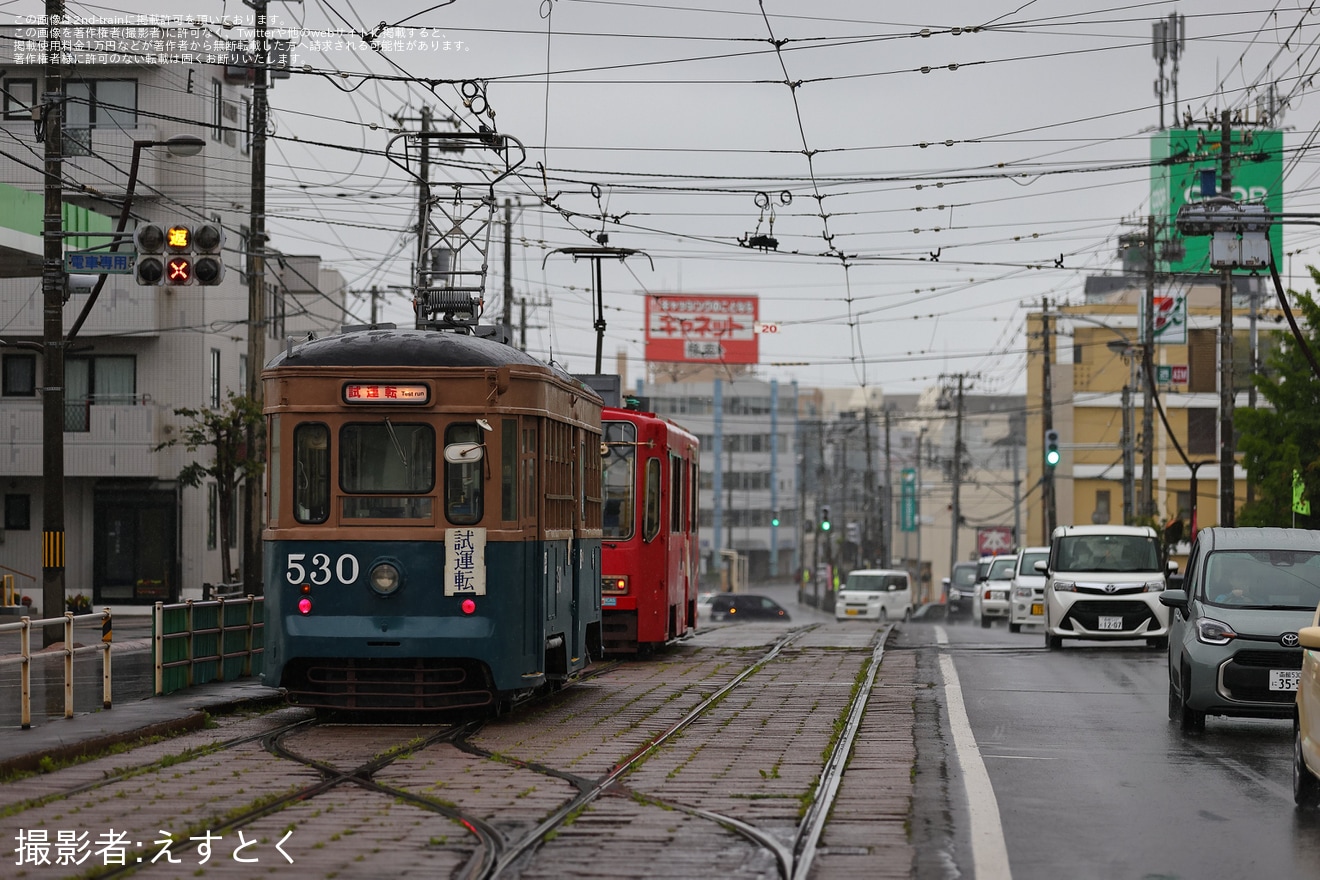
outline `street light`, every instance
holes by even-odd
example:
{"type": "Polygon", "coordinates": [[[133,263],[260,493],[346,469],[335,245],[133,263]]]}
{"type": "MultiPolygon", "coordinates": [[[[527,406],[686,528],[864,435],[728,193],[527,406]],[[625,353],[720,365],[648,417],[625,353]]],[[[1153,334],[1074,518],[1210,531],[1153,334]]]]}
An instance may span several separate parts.
{"type": "MultiPolygon", "coordinates": [[[[65,417],[64,356],[68,346],[86,319],[107,278],[107,274],[101,273],[81,313],[66,335],[62,327],[64,286],[67,281],[60,260],[50,258],[55,250],[48,241],[46,265],[43,270],[43,285],[46,289],[45,376],[43,399],[43,613],[48,617],[55,616],[63,605],[65,588],[64,516],[64,421],[65,417]],[[56,284],[55,271],[60,276],[56,284]]],[[[135,140],[125,194],[110,252],[118,251],[130,212],[138,174],[141,150],[149,147],[166,146],[173,155],[183,157],[197,155],[206,144],[203,138],[192,135],[179,135],[165,140],[135,140]]],[[[62,190],[47,193],[47,238],[62,249],[63,229],[55,233],[55,226],[59,221],[62,190]]],[[[43,632],[43,644],[49,646],[56,637],[43,632]]],[[[57,127],[51,135],[57,144],[61,136],[57,127]]]]}

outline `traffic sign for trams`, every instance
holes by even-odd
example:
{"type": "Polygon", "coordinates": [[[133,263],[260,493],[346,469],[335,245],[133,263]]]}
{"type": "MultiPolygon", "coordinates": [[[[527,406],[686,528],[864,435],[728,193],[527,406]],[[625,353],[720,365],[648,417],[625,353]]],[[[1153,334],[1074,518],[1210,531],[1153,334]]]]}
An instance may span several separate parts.
{"type": "Polygon", "coordinates": [[[133,274],[136,254],[129,252],[122,253],[86,250],[87,251],[69,251],[65,253],[63,270],[68,273],[123,274],[133,274]]]}

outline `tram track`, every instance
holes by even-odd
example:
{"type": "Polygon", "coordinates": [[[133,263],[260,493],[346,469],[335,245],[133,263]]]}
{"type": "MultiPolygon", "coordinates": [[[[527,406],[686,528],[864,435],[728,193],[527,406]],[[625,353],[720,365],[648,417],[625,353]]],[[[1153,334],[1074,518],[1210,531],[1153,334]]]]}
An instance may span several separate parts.
{"type": "MultiPolygon", "coordinates": [[[[314,817],[352,805],[355,816],[371,812],[400,829],[409,821],[440,842],[431,857],[446,860],[447,874],[468,880],[557,875],[564,850],[560,844],[541,849],[580,820],[595,818],[562,839],[579,839],[612,818],[623,829],[633,821],[673,823],[662,816],[679,812],[702,825],[717,826],[767,855],[766,876],[805,880],[814,862],[892,627],[877,632],[869,657],[846,662],[829,647],[795,645],[813,626],[786,633],[753,658],[733,664],[718,656],[706,661],[708,671],[686,681],[656,669],[662,662],[598,664],[586,678],[598,678],[624,666],[632,670],[619,688],[598,689],[564,705],[547,695],[544,718],[529,714],[524,725],[517,718],[530,704],[521,702],[514,718],[494,725],[502,734],[492,740],[483,721],[417,727],[417,736],[386,726],[351,726],[354,735],[345,740],[326,719],[302,718],[265,731],[233,737],[189,757],[198,758],[256,743],[279,764],[299,765],[316,776],[260,768],[261,784],[250,784],[246,802],[211,797],[184,829],[175,828],[176,852],[190,855],[189,834],[233,834],[239,829],[278,840],[274,827],[315,829],[314,817]],[[668,791],[662,780],[679,774],[733,722],[744,732],[768,712],[811,717],[809,729],[832,737],[813,784],[795,772],[788,796],[802,802],[793,827],[787,826],[775,801],[760,801],[752,788],[727,789],[713,777],[684,775],[685,784],[668,791]],[[604,743],[633,740],[621,759],[610,760],[577,729],[576,718],[595,718],[604,743]],[[821,702],[821,688],[804,687],[780,706],[778,688],[822,674],[838,695],[821,702]],[[419,813],[393,815],[391,803],[429,813],[462,830],[454,839],[419,813]],[[789,660],[764,686],[750,687],[754,675],[778,660],[789,660]],[[729,791],[740,792],[742,815],[712,801],[729,801],[729,791]],[[642,779],[628,777],[657,756],[666,757],[642,779]],[[625,797],[604,811],[589,808],[605,795],[625,797]],[[481,742],[511,742],[529,751],[482,748],[481,742]],[[713,692],[704,692],[701,675],[722,678],[713,692]],[[691,740],[682,735],[703,719],[706,732],[691,740]],[[516,789],[538,790],[535,799],[517,802],[516,789]],[[536,786],[535,777],[555,779],[554,786],[536,786]],[[536,751],[566,758],[535,759],[536,751]],[[363,794],[327,796],[352,790],[363,794]]],[[[169,767],[164,759],[41,799],[47,803],[169,767]]],[[[348,824],[360,835],[347,849],[349,859],[374,837],[373,825],[356,819],[348,824]]],[[[143,865],[132,863],[94,873],[108,878],[133,873],[143,865]]],[[[697,832],[699,839],[718,840],[724,832],[697,832]]],[[[310,857],[305,841],[295,854],[310,857]]],[[[610,849],[609,838],[599,838],[601,848],[610,849]]]]}

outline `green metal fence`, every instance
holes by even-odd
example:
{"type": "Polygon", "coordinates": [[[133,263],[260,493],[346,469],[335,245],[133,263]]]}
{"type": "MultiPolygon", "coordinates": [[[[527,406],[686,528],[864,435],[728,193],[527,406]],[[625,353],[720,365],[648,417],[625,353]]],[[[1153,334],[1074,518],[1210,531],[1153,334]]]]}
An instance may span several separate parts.
{"type": "Polygon", "coordinates": [[[249,595],[245,597],[168,605],[156,603],[153,615],[153,657],[155,668],[155,694],[163,695],[194,685],[217,681],[229,681],[260,674],[262,669],[264,607],[262,598],[249,595]]]}

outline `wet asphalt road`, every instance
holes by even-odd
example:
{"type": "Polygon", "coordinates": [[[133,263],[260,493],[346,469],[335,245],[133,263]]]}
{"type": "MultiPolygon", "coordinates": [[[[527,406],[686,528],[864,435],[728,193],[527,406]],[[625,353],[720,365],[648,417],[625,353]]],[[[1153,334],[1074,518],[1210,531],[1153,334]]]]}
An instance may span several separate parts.
{"type": "MultiPolygon", "coordinates": [[[[1018,880],[1057,878],[1267,878],[1283,880],[1320,877],[1320,816],[1295,811],[1291,791],[1292,724],[1286,720],[1208,718],[1204,734],[1184,735],[1167,718],[1167,680],[1164,655],[1137,642],[1112,643],[1066,642],[1063,651],[1046,652],[1038,627],[1013,635],[1001,624],[987,630],[964,623],[945,627],[971,725],[997,801],[1012,877],[1018,880]]],[[[946,787],[927,786],[915,827],[934,841],[947,834],[952,849],[922,877],[969,877],[968,838],[957,826],[967,817],[956,764],[952,764],[944,716],[933,713],[918,730],[919,772],[935,778],[942,771],[954,781],[946,787]]],[[[933,625],[908,624],[902,643],[937,656],[933,625]]],[[[938,670],[926,662],[923,666],[938,681],[938,670]]]]}

